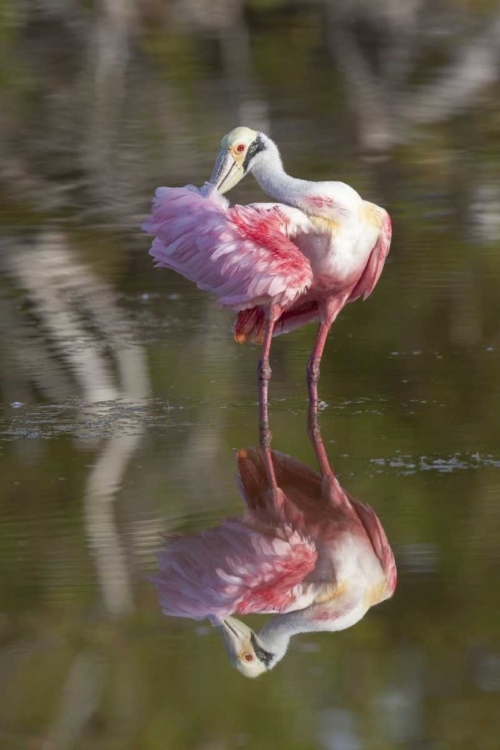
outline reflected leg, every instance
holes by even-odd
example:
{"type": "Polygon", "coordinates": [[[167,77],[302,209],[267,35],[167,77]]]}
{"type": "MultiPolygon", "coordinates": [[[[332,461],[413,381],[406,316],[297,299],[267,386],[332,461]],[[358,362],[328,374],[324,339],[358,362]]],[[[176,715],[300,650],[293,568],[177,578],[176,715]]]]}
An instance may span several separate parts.
{"type": "Polygon", "coordinates": [[[279,306],[273,305],[270,310],[267,318],[261,355],[258,368],[259,384],[259,410],[260,424],[268,426],[268,395],[269,383],[272,373],[269,362],[269,358],[275,323],[280,313],[279,306]]]}
{"type": "Polygon", "coordinates": [[[314,449],[318,462],[322,476],[327,476],[333,473],[332,472],[323,441],[319,424],[318,412],[313,403],[310,401],[308,415],[308,435],[314,449]]]}
{"type": "Polygon", "coordinates": [[[331,502],[335,503],[335,490],[337,486],[337,482],[330,464],[322,438],[319,422],[317,407],[310,400],[308,415],[308,435],[314,449],[319,466],[322,479],[323,490],[325,490],[331,502]]]}
{"type": "Polygon", "coordinates": [[[320,363],[328,335],[332,323],[325,323],[321,322],[319,326],[315,343],[307,367],[307,377],[310,407],[317,411],[318,405],[318,384],[320,373],[320,363]]]}
{"type": "Polygon", "coordinates": [[[259,442],[267,477],[269,484],[269,505],[275,509],[279,509],[283,505],[283,501],[279,487],[278,487],[272,459],[271,443],[272,435],[269,423],[267,398],[262,400],[262,397],[260,401],[259,418],[259,442]]]}

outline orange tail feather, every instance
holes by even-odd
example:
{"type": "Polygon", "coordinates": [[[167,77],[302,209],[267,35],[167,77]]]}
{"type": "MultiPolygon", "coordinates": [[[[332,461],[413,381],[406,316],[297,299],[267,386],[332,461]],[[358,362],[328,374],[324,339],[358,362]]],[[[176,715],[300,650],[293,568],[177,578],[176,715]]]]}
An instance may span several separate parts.
{"type": "MultiPolygon", "coordinates": [[[[260,307],[242,310],[237,316],[234,326],[234,338],[237,343],[251,343],[262,344],[264,339],[265,325],[266,323],[264,309],[260,307]]],[[[318,319],[319,314],[317,302],[307,302],[302,305],[284,312],[278,319],[275,326],[274,337],[289,332],[306,324],[318,319]]]]}
{"type": "Polygon", "coordinates": [[[237,317],[234,326],[234,338],[236,342],[241,344],[250,342],[253,343],[262,344],[264,339],[265,321],[265,315],[262,308],[254,307],[256,308],[247,309],[240,312],[237,317]]]}

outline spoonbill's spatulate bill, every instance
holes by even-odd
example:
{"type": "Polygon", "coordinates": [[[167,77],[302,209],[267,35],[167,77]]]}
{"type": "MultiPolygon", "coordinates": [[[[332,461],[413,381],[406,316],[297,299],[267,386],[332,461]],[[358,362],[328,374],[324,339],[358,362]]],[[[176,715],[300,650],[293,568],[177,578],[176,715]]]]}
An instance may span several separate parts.
{"type": "Polygon", "coordinates": [[[274,667],[285,655],[291,637],[299,633],[319,631],[340,631],[357,623],[372,606],[392,596],[396,586],[397,573],[393,554],[382,526],[374,511],[354,498],[341,487],[330,467],[317,425],[312,434],[321,474],[298,461],[265,447],[242,450],[238,453],[239,485],[248,510],[240,517],[224,520],[220,525],[195,535],[174,539],[159,555],[159,573],[155,580],[162,609],[166,615],[196,619],[208,618],[221,632],[231,664],[247,677],[254,677],[274,667]],[[258,633],[232,614],[245,615],[253,613],[275,614],[258,633]]]}
{"type": "Polygon", "coordinates": [[[150,252],[158,265],[174,270],[194,282],[202,289],[217,294],[220,305],[238,312],[234,330],[236,341],[262,343],[262,352],[259,366],[262,402],[267,401],[267,385],[271,374],[269,358],[272,337],[319,319],[319,329],[308,367],[308,381],[311,400],[316,403],[320,361],[331,325],[345,304],[369,295],[377,283],[390,247],[391,221],[385,210],[362,199],[354,189],[341,182],[312,182],[291,177],[284,170],[277,146],[267,135],[239,126],[223,138],[211,181],[203,187],[158,188],[152,213],[142,227],[155,237],[150,252]],[[262,188],[275,202],[231,207],[221,194],[232,188],[250,171],[262,188]]]}

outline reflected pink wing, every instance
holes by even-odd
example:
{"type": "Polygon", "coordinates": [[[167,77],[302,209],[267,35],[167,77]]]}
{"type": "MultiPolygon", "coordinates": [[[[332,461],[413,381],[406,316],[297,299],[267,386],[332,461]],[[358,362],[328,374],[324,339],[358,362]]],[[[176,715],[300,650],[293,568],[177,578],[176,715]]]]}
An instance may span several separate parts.
{"type": "Polygon", "coordinates": [[[388,214],[384,210],[384,216],[381,229],[376,243],[369,257],[368,262],[360,279],[351,294],[348,302],[352,302],[362,296],[364,300],[371,294],[377,283],[382,272],[386,258],[389,252],[392,234],[392,229],[391,220],[388,214]]]}
{"type": "Polygon", "coordinates": [[[234,613],[247,614],[254,612],[286,612],[301,593],[299,585],[314,567],[317,554],[312,542],[303,538],[295,531],[284,526],[276,530],[276,536],[270,536],[248,526],[238,519],[230,519],[220,526],[206,531],[198,535],[174,540],[159,556],[159,575],[153,579],[158,589],[161,608],[166,615],[196,619],[210,617],[216,621],[234,613]]]}
{"type": "Polygon", "coordinates": [[[361,522],[372,545],[374,551],[385,573],[387,582],[387,598],[393,594],[397,584],[397,570],[394,555],[389,543],[386,535],[381,523],[373,509],[357,500],[348,493],[346,493],[358,517],[361,522]]]}
{"type": "Polygon", "coordinates": [[[278,451],[270,451],[278,489],[279,507],[272,507],[270,501],[272,489],[265,463],[263,450],[259,448],[246,448],[238,452],[238,482],[241,493],[248,507],[256,514],[260,511],[264,511],[265,517],[284,520],[302,534],[307,535],[307,521],[311,521],[311,509],[313,513],[312,523],[324,512],[325,505],[322,501],[321,492],[322,482],[319,474],[301,462],[278,451]]]}
{"type": "Polygon", "coordinates": [[[312,284],[312,271],[308,260],[287,236],[287,227],[290,221],[285,211],[280,211],[279,205],[266,208],[251,206],[236,206],[230,209],[228,201],[207,184],[201,191],[191,185],[181,188],[158,188],[153,206],[152,214],[143,225],[144,230],[155,236],[150,252],[158,266],[170,268],[196,283],[199,288],[217,295],[221,306],[239,310],[274,301],[284,307],[288,306],[312,284]]]}

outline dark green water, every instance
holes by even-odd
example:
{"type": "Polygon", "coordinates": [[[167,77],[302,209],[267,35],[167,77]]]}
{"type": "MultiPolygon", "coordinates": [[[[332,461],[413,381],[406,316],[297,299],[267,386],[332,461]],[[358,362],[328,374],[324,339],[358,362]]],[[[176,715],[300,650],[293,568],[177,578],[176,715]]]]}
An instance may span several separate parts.
{"type": "MultiPolygon", "coordinates": [[[[500,113],[498,99],[499,4],[413,3],[399,9],[384,1],[376,11],[367,4],[257,2],[225,3],[117,3],[102,11],[84,3],[34,5],[0,2],[0,217],[0,747],[8,749],[228,749],[428,750],[494,750],[499,746],[500,636],[500,327],[500,113]],[[394,229],[392,251],[374,295],[345,309],[332,329],[321,372],[322,434],[333,466],[344,488],[377,511],[396,556],[400,580],[394,598],[371,610],[359,624],[341,633],[298,636],[276,670],[250,683],[231,668],[218,635],[208,624],[162,617],[150,578],[164,534],[198,531],[242,510],[235,480],[235,449],[257,444],[257,349],[232,343],[230,314],[215,308],[214,300],[171,272],[153,270],[140,227],[156,185],[201,184],[210,174],[221,136],[239,123],[262,128],[278,141],[289,173],[309,179],[341,179],[390,211],[394,229]]],[[[314,326],[275,340],[272,353],[271,416],[273,447],[315,467],[306,429],[305,365],[314,339],[314,326]]],[[[263,197],[251,177],[231,192],[231,200],[246,202],[263,197]]]]}

